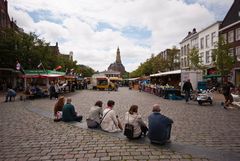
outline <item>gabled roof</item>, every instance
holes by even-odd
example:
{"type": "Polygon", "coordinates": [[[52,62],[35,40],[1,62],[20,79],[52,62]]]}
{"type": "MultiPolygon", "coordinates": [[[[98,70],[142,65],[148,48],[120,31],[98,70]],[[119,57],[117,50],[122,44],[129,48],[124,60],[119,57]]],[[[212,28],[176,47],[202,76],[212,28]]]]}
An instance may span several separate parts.
{"type": "Polygon", "coordinates": [[[231,7],[225,17],[222,23],[220,28],[223,28],[228,26],[238,21],[240,21],[240,0],[234,0],[234,1],[231,7]]]}

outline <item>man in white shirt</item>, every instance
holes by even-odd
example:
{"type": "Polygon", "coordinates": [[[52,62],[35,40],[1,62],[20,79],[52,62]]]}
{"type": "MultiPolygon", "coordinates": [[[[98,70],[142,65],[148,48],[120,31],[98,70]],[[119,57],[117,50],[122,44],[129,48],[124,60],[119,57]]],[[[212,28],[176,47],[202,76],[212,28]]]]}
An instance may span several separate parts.
{"type": "Polygon", "coordinates": [[[109,132],[118,132],[123,130],[121,129],[123,129],[121,124],[114,110],[112,110],[114,106],[115,102],[111,100],[110,99],[107,103],[107,107],[103,112],[103,116],[102,121],[100,125],[101,125],[102,130],[109,132]]]}

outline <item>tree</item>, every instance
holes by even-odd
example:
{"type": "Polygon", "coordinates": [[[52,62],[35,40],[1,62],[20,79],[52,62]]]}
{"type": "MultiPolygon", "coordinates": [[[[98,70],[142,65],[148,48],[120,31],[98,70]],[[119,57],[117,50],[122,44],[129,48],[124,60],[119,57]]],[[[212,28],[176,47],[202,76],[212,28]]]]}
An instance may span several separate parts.
{"type": "Polygon", "coordinates": [[[173,46],[173,48],[169,50],[167,57],[166,64],[166,70],[167,68],[170,72],[171,71],[179,67],[180,65],[179,61],[176,60],[179,60],[179,50],[175,47],[177,46],[173,46]]]}
{"type": "Polygon", "coordinates": [[[198,49],[194,47],[194,48],[191,49],[188,55],[189,61],[190,59],[190,68],[195,70],[199,69],[204,70],[205,68],[202,64],[202,59],[199,55],[199,51],[198,49]]]}
{"type": "Polygon", "coordinates": [[[221,37],[220,35],[219,40],[216,46],[216,47],[213,51],[213,57],[214,63],[218,71],[222,78],[222,84],[223,82],[223,77],[225,77],[229,74],[233,67],[235,62],[234,63],[234,58],[229,52],[229,43],[228,45],[222,36],[221,37]]]}
{"type": "MultiPolygon", "coordinates": [[[[76,61],[69,60],[68,58],[61,55],[54,55],[52,49],[49,45],[44,39],[40,39],[39,36],[34,33],[27,34],[22,32],[17,32],[12,29],[7,29],[2,32],[4,32],[4,36],[0,38],[0,57],[1,67],[8,68],[15,68],[17,59],[20,63],[22,68],[27,69],[36,69],[38,65],[41,61],[45,68],[52,70],[56,68],[56,66],[62,66],[61,71],[65,72],[67,68],[68,69],[73,69],[77,70],[79,68],[76,61]]],[[[89,76],[93,74],[94,70],[88,67],[84,67],[80,73],[83,73],[83,75],[89,76]]]]}

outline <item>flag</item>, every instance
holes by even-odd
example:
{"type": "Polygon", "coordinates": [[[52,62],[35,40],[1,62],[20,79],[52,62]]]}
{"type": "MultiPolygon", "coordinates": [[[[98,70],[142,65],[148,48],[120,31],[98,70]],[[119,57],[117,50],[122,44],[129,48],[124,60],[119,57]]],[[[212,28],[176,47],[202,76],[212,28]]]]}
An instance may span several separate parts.
{"type": "Polygon", "coordinates": [[[40,64],[36,67],[39,68],[42,66],[42,62],[40,62],[40,64]]]}
{"type": "Polygon", "coordinates": [[[53,70],[58,70],[62,68],[62,66],[58,66],[53,70]]]}
{"type": "Polygon", "coordinates": [[[70,71],[70,75],[73,75],[74,71],[73,67],[70,71]]]}
{"type": "Polygon", "coordinates": [[[16,65],[16,70],[20,70],[21,69],[21,65],[18,61],[16,65]]]}
{"type": "Polygon", "coordinates": [[[25,73],[22,67],[21,66],[21,65],[17,60],[16,65],[16,70],[20,71],[22,74],[26,74],[25,73]]]}

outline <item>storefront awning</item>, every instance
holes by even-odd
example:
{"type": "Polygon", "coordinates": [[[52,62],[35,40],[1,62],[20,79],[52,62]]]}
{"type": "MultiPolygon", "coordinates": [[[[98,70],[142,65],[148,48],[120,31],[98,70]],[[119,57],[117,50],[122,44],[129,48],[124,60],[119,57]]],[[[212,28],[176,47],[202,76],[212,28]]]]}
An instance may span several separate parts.
{"type": "Polygon", "coordinates": [[[22,75],[23,78],[51,78],[58,77],[62,77],[66,74],[63,72],[61,72],[49,70],[24,70],[25,74],[26,75],[22,75]]]}
{"type": "Polygon", "coordinates": [[[151,74],[150,77],[156,77],[168,75],[179,74],[181,73],[181,70],[177,70],[173,71],[163,72],[161,73],[151,74]]]}
{"type": "Polygon", "coordinates": [[[218,74],[211,74],[210,75],[206,75],[202,78],[206,79],[211,78],[217,78],[222,76],[218,74]]]}

